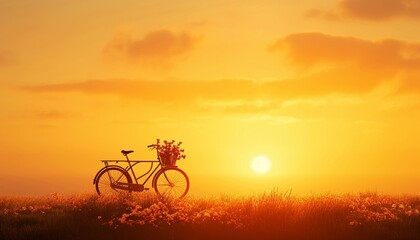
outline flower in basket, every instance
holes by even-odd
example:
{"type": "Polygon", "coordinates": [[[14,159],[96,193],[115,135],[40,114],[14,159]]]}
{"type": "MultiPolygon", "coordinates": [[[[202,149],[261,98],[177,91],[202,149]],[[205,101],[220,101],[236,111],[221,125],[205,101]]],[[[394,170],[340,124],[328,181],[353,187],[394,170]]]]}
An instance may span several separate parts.
{"type": "Polygon", "coordinates": [[[187,156],[184,153],[184,149],[181,149],[180,145],[181,147],[182,142],[180,142],[176,143],[175,140],[169,141],[164,140],[162,145],[159,139],[157,139],[157,141],[156,148],[160,159],[163,165],[168,165],[172,166],[176,165],[176,161],[182,159],[183,159],[187,156]]]}

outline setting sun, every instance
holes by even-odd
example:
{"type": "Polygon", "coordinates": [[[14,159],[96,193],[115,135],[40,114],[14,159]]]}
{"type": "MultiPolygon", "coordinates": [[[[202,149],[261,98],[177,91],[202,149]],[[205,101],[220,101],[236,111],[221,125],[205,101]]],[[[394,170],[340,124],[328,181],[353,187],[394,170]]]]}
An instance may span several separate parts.
{"type": "Polygon", "coordinates": [[[263,174],[268,172],[270,170],[271,164],[270,160],[267,157],[263,156],[257,156],[252,162],[251,167],[253,171],[259,174],[263,174]]]}

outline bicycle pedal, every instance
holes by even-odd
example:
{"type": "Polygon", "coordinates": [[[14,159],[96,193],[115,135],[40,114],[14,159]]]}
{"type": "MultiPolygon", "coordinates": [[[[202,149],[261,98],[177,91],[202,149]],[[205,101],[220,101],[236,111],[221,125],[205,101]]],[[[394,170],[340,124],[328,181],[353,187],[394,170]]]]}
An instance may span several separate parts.
{"type": "Polygon", "coordinates": [[[149,190],[149,188],[144,188],[144,190],[149,190]]]}

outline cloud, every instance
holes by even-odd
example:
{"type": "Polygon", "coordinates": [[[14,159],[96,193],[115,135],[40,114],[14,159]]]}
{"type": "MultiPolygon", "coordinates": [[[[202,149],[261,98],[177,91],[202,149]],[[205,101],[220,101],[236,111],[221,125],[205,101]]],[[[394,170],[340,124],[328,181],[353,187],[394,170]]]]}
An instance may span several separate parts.
{"type": "Polygon", "coordinates": [[[118,79],[102,80],[90,80],[73,83],[54,84],[30,86],[25,86],[21,87],[22,90],[31,92],[40,93],[81,92],[88,94],[105,95],[115,95],[123,98],[136,99],[144,101],[166,103],[178,103],[182,104],[195,103],[203,103],[212,106],[224,106],[228,108],[237,108],[238,106],[250,109],[261,110],[272,108],[271,102],[285,101],[292,99],[296,99],[315,98],[337,93],[348,94],[356,94],[370,92],[376,85],[375,80],[365,84],[359,84],[354,79],[354,71],[349,71],[337,70],[317,73],[307,77],[258,83],[250,80],[236,79],[229,79],[210,81],[187,81],[173,80],[157,81],[118,79]],[[338,79],[337,76],[344,76],[338,79]]]}
{"type": "Polygon", "coordinates": [[[283,103],[291,99],[310,99],[325,96],[334,93],[346,93],[359,92],[359,90],[349,89],[342,87],[335,88],[334,85],[330,85],[314,87],[318,83],[308,84],[311,79],[304,78],[298,79],[264,82],[259,83],[254,81],[242,79],[226,79],[210,81],[197,80],[193,81],[173,80],[154,81],[144,80],[114,79],[92,80],[71,83],[24,86],[19,89],[29,92],[36,93],[58,94],[76,92],[81,92],[86,94],[98,96],[103,95],[117,96],[126,99],[139,101],[143,104],[149,104],[165,108],[178,109],[193,109],[199,112],[207,113],[210,112],[217,112],[236,115],[259,114],[265,113],[269,115],[280,117],[285,117],[279,112],[282,108],[283,103]]]}
{"type": "Polygon", "coordinates": [[[407,84],[417,87],[420,75],[417,66],[420,66],[420,44],[388,39],[377,41],[371,41],[348,37],[333,36],[320,33],[300,33],[298,34],[293,34],[274,43],[269,49],[274,52],[280,52],[284,55],[291,61],[293,65],[308,68],[324,68],[324,70],[300,79],[299,81],[292,81],[277,83],[282,85],[287,84],[283,89],[295,89],[305,95],[324,94],[334,91],[339,92],[348,92],[352,93],[361,92],[366,92],[371,90],[380,84],[391,79],[401,78],[401,89],[407,84]],[[302,86],[312,86],[304,92],[300,90],[302,86]]]}
{"type": "Polygon", "coordinates": [[[190,104],[212,108],[223,108],[231,112],[264,111],[280,107],[284,101],[299,99],[315,99],[334,94],[358,95],[368,93],[385,83],[392,81],[399,81],[399,93],[420,93],[420,70],[416,67],[420,65],[420,44],[389,39],[376,41],[371,41],[348,37],[333,36],[320,33],[300,33],[291,35],[279,40],[270,46],[270,50],[275,53],[280,53],[290,59],[294,66],[303,66],[304,70],[310,69],[309,74],[289,79],[261,82],[243,79],[199,80],[176,80],[170,79],[159,81],[120,79],[99,79],[68,83],[27,86],[20,87],[26,91],[40,93],[82,92],[88,94],[105,95],[114,95],[126,98],[159,103],[173,103],[181,105],[190,104]]]}
{"type": "Polygon", "coordinates": [[[72,115],[70,115],[67,113],[61,111],[55,110],[48,110],[46,111],[42,111],[36,112],[34,113],[34,117],[44,119],[63,119],[68,118],[72,115]]]}
{"type": "Polygon", "coordinates": [[[202,99],[213,100],[223,99],[224,100],[247,99],[254,99],[258,94],[257,85],[249,80],[239,80],[231,79],[212,81],[181,81],[173,80],[157,81],[139,80],[117,79],[110,79],[108,80],[90,80],[73,83],[55,84],[32,86],[25,86],[20,88],[24,90],[34,92],[82,92],[90,94],[107,94],[116,95],[127,98],[149,101],[170,102],[183,102],[194,101],[202,99]]]}
{"type": "Polygon", "coordinates": [[[103,50],[103,53],[107,59],[120,61],[120,59],[129,63],[142,64],[151,67],[169,67],[173,65],[175,59],[184,56],[194,48],[198,39],[187,32],[176,33],[168,30],[158,30],[147,33],[142,39],[132,39],[127,33],[120,33],[115,36],[113,40],[108,43],[103,50]]]}
{"type": "Polygon", "coordinates": [[[313,9],[308,12],[306,16],[323,18],[329,20],[333,20],[350,18],[374,21],[379,21],[397,18],[405,18],[420,19],[420,1],[416,0],[341,0],[335,7],[333,10],[329,10],[313,9]]]}
{"type": "Polygon", "coordinates": [[[326,70],[315,73],[305,77],[281,81],[275,81],[267,83],[267,91],[273,96],[280,96],[284,99],[309,98],[313,98],[325,96],[331,94],[341,93],[342,94],[358,94],[367,93],[374,89],[374,88],[383,80],[374,73],[367,73],[362,71],[347,69],[333,69],[331,70],[326,70]]]}
{"type": "Polygon", "coordinates": [[[318,64],[329,64],[342,65],[351,63],[356,64],[363,68],[375,69],[378,68],[386,69],[391,68],[397,69],[404,68],[416,68],[420,62],[420,43],[409,43],[397,40],[388,39],[377,41],[371,41],[348,37],[335,36],[319,33],[300,33],[291,35],[278,41],[269,48],[273,51],[284,51],[295,64],[306,66],[312,66],[318,64]]]}

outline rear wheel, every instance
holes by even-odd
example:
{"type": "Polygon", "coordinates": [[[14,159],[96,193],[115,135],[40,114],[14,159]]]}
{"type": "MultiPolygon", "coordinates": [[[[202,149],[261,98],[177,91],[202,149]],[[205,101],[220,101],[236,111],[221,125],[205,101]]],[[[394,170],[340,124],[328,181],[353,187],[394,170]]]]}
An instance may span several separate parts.
{"type": "Polygon", "coordinates": [[[188,177],[184,171],[175,167],[168,167],[162,169],[155,175],[154,180],[154,184],[155,192],[160,196],[164,198],[175,199],[183,198],[188,192],[189,188],[189,181],[188,177]]]}
{"type": "Polygon", "coordinates": [[[105,170],[101,173],[100,173],[96,182],[96,190],[99,195],[110,195],[119,193],[125,190],[118,188],[115,187],[118,186],[125,186],[128,190],[128,184],[133,182],[129,174],[125,171],[119,168],[114,167],[110,167],[105,170]]]}

